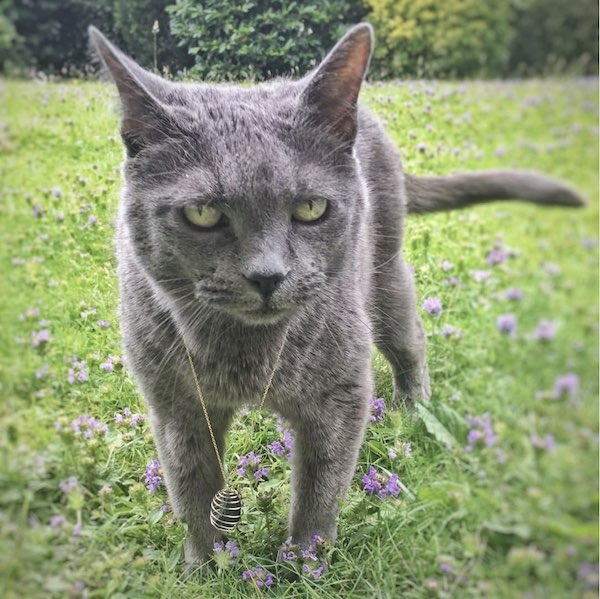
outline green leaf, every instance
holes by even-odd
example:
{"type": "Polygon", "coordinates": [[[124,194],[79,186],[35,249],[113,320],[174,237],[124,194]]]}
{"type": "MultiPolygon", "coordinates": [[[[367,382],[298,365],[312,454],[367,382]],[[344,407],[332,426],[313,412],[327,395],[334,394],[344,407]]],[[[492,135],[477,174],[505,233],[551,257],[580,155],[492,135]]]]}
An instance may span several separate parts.
{"type": "Polygon", "coordinates": [[[433,412],[428,409],[424,404],[418,402],[417,409],[419,414],[428,432],[439,442],[447,446],[453,447],[458,444],[457,440],[455,438],[450,432],[440,421],[433,412]]]}

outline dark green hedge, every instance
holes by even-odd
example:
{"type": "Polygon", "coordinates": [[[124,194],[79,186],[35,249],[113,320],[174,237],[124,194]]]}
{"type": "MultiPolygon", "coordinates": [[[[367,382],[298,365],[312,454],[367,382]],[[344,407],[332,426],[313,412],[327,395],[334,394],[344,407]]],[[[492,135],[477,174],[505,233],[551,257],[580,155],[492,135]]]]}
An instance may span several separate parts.
{"type": "Polygon", "coordinates": [[[376,27],[377,43],[371,77],[492,77],[572,73],[597,75],[598,55],[598,0],[318,0],[89,0],[0,0],[0,67],[3,73],[25,68],[63,75],[83,74],[89,69],[86,28],[94,24],[148,69],[154,67],[154,21],[158,21],[156,64],[159,71],[179,72],[209,80],[262,79],[272,75],[304,72],[323,56],[348,25],[366,19],[376,27]]]}

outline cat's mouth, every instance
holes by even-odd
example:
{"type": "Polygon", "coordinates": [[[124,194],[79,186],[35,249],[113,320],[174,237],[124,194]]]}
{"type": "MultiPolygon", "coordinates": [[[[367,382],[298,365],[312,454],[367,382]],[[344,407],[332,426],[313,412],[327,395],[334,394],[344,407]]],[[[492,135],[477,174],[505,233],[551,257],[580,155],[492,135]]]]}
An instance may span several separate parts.
{"type": "Polygon", "coordinates": [[[281,308],[279,307],[275,307],[266,301],[258,308],[238,311],[239,318],[249,324],[257,325],[266,324],[274,324],[281,321],[284,318],[290,315],[293,311],[292,307],[281,308]]]}

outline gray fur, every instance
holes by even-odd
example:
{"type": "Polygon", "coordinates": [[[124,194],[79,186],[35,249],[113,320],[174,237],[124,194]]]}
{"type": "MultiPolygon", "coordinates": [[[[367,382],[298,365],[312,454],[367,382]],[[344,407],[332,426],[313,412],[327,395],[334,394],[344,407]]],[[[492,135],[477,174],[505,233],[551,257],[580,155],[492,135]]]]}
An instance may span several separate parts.
{"type": "MultiPolygon", "coordinates": [[[[338,502],[350,485],[367,420],[372,389],[370,358],[374,341],[392,364],[397,399],[410,402],[430,397],[423,332],[416,310],[412,278],[402,259],[402,225],[405,212],[437,209],[442,192],[427,180],[410,178],[408,199],[399,155],[374,118],[356,102],[371,52],[372,28],[363,24],[352,29],[315,71],[300,81],[281,80],[251,88],[169,83],[142,70],[92,28],[89,37],[117,84],[123,104],[122,135],[127,151],[117,237],[123,340],[127,362],[149,407],[155,440],[174,511],[188,526],[186,560],[197,564],[205,558],[218,534],[208,521],[210,499],[223,485],[185,356],[181,335],[191,349],[221,451],[229,421],[241,403],[258,403],[287,327],[290,333],[266,404],[290,421],[296,438],[290,529],[296,542],[307,541],[312,532],[335,539],[338,502]],[[230,225],[211,231],[195,231],[183,222],[180,210],[186,203],[213,202],[227,213],[230,225]],[[322,222],[308,225],[290,220],[294,200],[327,197],[331,207],[322,222]],[[251,273],[280,277],[281,282],[267,301],[248,280],[251,273]]],[[[467,177],[450,187],[473,199],[467,177]]],[[[451,203],[461,204],[453,191],[451,203]]]]}

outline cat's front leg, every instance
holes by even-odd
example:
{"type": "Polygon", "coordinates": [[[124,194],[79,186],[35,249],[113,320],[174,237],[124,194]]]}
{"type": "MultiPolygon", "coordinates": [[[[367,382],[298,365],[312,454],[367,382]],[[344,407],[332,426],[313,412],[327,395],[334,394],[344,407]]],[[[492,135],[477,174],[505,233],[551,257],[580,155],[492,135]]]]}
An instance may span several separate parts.
{"type": "MultiPolygon", "coordinates": [[[[214,543],[222,535],[210,524],[209,515],[211,501],[216,492],[223,488],[224,484],[210,435],[197,399],[192,397],[188,399],[180,396],[176,402],[166,405],[162,403],[150,402],[152,427],[161,465],[173,511],[178,518],[187,524],[188,530],[185,546],[185,559],[187,564],[192,566],[199,565],[207,559],[213,548],[214,543]]],[[[232,414],[231,410],[217,410],[209,407],[209,416],[216,442],[223,460],[224,438],[232,414]]]]}
{"type": "Polygon", "coordinates": [[[321,402],[317,414],[312,414],[310,419],[293,423],[295,434],[292,481],[293,489],[290,517],[290,533],[295,543],[309,543],[313,533],[331,540],[336,538],[336,519],[339,509],[339,502],[344,496],[352,480],[368,417],[370,390],[368,375],[364,384],[343,385],[333,391],[321,402]]]}

